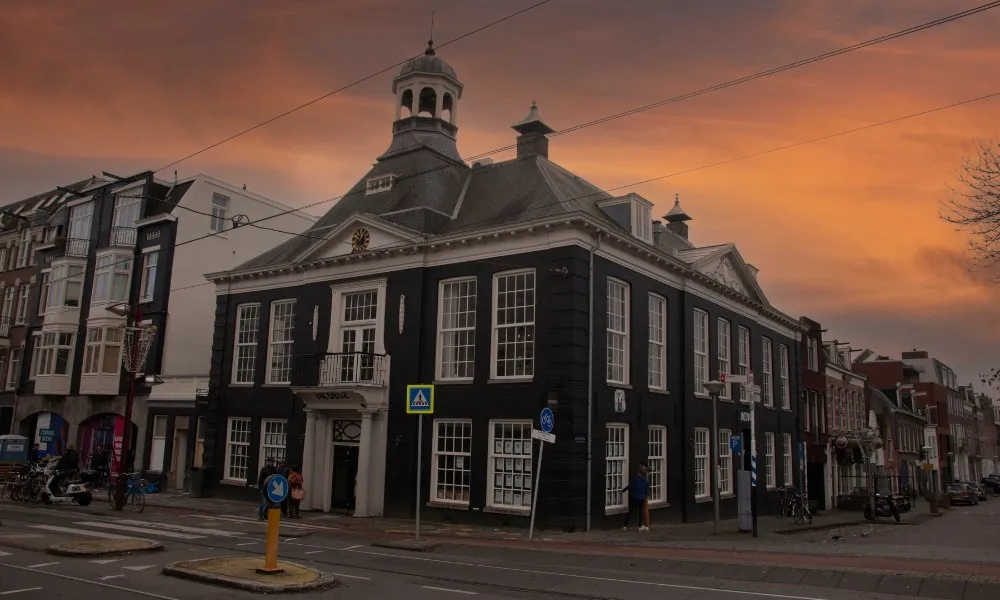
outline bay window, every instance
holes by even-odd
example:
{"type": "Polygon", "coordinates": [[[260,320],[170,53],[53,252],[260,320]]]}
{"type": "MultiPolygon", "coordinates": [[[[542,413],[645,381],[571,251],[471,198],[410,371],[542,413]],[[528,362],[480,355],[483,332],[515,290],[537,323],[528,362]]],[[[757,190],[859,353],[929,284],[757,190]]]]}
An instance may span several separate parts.
{"type": "Polygon", "coordinates": [[[120,366],[123,330],[119,327],[90,327],[87,331],[83,368],[83,374],[118,374],[120,366]]]}
{"type": "Polygon", "coordinates": [[[78,308],[80,305],[83,282],[84,265],[80,264],[60,263],[52,267],[50,284],[48,296],[48,309],[57,309],[65,307],[78,308]]]}
{"type": "Polygon", "coordinates": [[[132,260],[131,256],[119,254],[107,254],[97,257],[93,284],[92,303],[119,302],[126,302],[128,298],[132,260]]]}
{"type": "Polygon", "coordinates": [[[39,360],[37,376],[64,375],[69,375],[72,368],[72,358],[75,338],[75,334],[66,332],[43,332],[40,338],[38,356],[39,360]]]}

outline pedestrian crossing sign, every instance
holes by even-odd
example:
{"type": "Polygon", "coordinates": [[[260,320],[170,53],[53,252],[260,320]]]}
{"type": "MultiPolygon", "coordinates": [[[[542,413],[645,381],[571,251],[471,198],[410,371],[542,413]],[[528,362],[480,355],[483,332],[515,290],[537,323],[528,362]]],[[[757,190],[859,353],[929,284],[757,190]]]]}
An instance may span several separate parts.
{"type": "Polygon", "coordinates": [[[408,385],[406,389],[407,391],[407,408],[406,412],[410,414],[433,414],[434,410],[434,386],[431,384],[419,384],[417,385],[408,385]]]}

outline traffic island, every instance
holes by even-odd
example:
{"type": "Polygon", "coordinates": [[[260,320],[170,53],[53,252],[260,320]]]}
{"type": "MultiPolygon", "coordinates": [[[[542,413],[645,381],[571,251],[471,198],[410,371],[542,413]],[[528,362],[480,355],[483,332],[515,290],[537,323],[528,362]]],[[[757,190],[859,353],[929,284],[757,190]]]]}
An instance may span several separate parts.
{"type": "Polygon", "coordinates": [[[306,567],[278,560],[277,566],[280,572],[270,573],[260,573],[263,562],[259,557],[236,556],[204,559],[175,562],[164,567],[163,574],[230,588],[260,593],[292,593],[334,588],[339,585],[334,577],[306,567]]]}
{"type": "Polygon", "coordinates": [[[119,555],[141,552],[150,552],[163,550],[163,545],[157,541],[138,539],[98,539],[96,540],[84,540],[57,544],[47,548],[48,553],[60,556],[75,557],[89,557],[119,555]]]}
{"type": "Polygon", "coordinates": [[[442,545],[436,542],[421,540],[407,539],[405,540],[395,540],[375,542],[371,544],[373,547],[411,551],[418,552],[428,552],[442,545]]]}

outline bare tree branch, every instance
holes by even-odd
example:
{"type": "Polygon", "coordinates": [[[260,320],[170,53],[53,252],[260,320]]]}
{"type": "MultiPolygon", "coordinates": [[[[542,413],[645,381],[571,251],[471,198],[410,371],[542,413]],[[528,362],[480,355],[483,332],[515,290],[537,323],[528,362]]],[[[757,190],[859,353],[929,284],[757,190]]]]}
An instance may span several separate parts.
{"type": "MultiPolygon", "coordinates": [[[[996,269],[1000,264],[1000,143],[984,141],[980,143],[975,156],[963,158],[958,189],[952,189],[952,197],[945,202],[941,218],[969,234],[969,246],[975,267],[987,272],[985,279],[990,285],[1000,285],[1000,276],[996,269]]],[[[997,373],[993,373],[994,384],[997,384],[997,373]]]]}

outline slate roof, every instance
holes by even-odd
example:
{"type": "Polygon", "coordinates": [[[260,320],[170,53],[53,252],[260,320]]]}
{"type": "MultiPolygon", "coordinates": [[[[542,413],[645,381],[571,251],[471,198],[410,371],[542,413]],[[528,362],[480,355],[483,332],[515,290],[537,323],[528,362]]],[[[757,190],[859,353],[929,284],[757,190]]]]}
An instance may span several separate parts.
{"type": "MultiPolygon", "coordinates": [[[[0,210],[10,212],[14,214],[20,214],[34,210],[33,224],[37,225],[47,220],[49,216],[57,210],[69,199],[78,197],[70,192],[57,189],[53,189],[25,199],[14,201],[0,206],[0,210]]],[[[96,175],[64,186],[58,186],[65,190],[82,191],[95,185],[107,182],[96,175]]],[[[8,228],[16,228],[16,220],[12,220],[11,224],[8,228]]]]}

